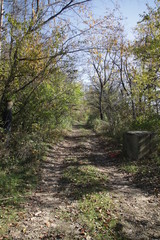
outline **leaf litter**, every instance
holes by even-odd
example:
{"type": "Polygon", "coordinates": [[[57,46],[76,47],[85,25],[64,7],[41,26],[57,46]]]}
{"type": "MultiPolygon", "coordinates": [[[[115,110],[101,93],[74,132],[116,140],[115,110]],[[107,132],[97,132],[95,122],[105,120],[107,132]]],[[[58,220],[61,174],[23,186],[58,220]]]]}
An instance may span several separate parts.
{"type": "MultiPolygon", "coordinates": [[[[62,239],[66,240],[77,239],[91,240],[102,239],[106,240],[106,233],[110,231],[109,239],[128,239],[139,240],[160,239],[160,204],[159,193],[155,194],[150,193],[136,185],[137,182],[133,181],[132,176],[120,169],[121,157],[119,150],[89,130],[84,135],[85,129],[76,126],[70,134],[61,142],[56,145],[49,148],[48,155],[42,165],[41,170],[42,181],[27,202],[22,204],[26,214],[20,217],[18,225],[14,224],[9,224],[7,234],[1,237],[0,239],[44,239],[62,239]],[[84,174],[90,174],[90,172],[81,171],[81,178],[77,179],[80,183],[76,184],[77,174],[74,179],[64,179],[64,172],[68,167],[72,168],[76,166],[78,170],[82,170],[88,164],[92,166],[92,172],[89,176],[93,181],[93,187],[91,181],[87,181],[88,175],[83,178],[84,174]],[[94,216],[85,215],[89,201],[94,209],[94,216]],[[93,169],[96,168],[99,173],[103,173],[103,179],[98,174],[96,179],[92,179],[93,169]],[[110,198],[112,207],[107,207],[105,194],[110,198]],[[116,221],[111,228],[109,226],[113,219],[116,221]],[[104,199],[99,203],[99,195],[104,199]],[[90,217],[91,226],[89,223],[88,217],[90,217]],[[98,183],[103,180],[103,185],[98,183]],[[93,228],[93,220],[96,228],[93,228]],[[98,195],[98,200],[94,197],[98,195]],[[78,205],[81,201],[82,206],[78,205]],[[77,190],[79,187],[79,195],[77,190]]],[[[88,205],[88,209],[92,206],[88,205]]]]}

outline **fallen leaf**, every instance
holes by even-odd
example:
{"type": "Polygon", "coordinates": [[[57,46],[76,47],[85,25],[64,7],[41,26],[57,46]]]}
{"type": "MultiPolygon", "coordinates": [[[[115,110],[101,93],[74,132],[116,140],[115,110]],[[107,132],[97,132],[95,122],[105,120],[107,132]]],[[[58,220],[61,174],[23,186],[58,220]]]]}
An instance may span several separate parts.
{"type": "Polygon", "coordinates": [[[37,216],[41,214],[43,212],[39,211],[35,213],[34,216],[37,216]]]}
{"type": "Polygon", "coordinates": [[[50,223],[49,222],[45,222],[45,225],[48,227],[50,227],[50,223]]]}
{"type": "Polygon", "coordinates": [[[21,232],[26,233],[26,228],[25,228],[21,230],[21,232]]]}
{"type": "Polygon", "coordinates": [[[80,234],[83,235],[85,235],[85,229],[83,228],[80,229],[80,234]]]}

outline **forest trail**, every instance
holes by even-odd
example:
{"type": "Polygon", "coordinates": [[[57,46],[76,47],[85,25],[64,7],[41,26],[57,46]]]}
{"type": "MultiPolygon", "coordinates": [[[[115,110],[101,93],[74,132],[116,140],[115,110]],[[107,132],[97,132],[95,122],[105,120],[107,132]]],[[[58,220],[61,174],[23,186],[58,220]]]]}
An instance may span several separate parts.
{"type": "Polygon", "coordinates": [[[9,235],[10,239],[34,239],[36,240],[41,239],[45,240],[50,239],[56,240],[60,239],[69,240],[80,239],[95,240],[88,235],[86,237],[80,233],[82,228],[81,223],[68,221],[61,217],[61,214],[71,210],[76,209],[77,200],[70,194],[72,190],[70,186],[65,183],[64,188],[61,180],[63,171],[66,166],[65,163],[66,159],[70,160],[75,158],[82,163],[85,158],[102,173],[108,175],[108,181],[105,187],[117,209],[117,211],[121,219],[120,229],[125,237],[121,239],[143,240],[160,239],[160,199],[143,191],[135,186],[127,174],[119,170],[119,163],[120,159],[116,157],[111,157],[109,153],[110,153],[113,147],[102,139],[94,134],[91,130],[86,129],[85,126],[75,126],[71,132],[66,137],[63,141],[49,148],[46,159],[42,165],[42,180],[37,189],[30,197],[25,205],[24,204],[25,213],[21,221],[15,226],[11,226],[9,230],[9,235]]]}

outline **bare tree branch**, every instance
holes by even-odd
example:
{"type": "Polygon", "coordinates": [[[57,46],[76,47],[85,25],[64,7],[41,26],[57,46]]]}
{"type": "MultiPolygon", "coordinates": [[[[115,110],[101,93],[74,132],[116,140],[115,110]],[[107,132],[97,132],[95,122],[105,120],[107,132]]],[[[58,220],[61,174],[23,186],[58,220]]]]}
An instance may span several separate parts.
{"type": "Polygon", "coordinates": [[[43,22],[32,28],[30,31],[31,32],[38,30],[39,28],[45,25],[49,22],[54,19],[58,16],[63,12],[68,9],[78,5],[83,4],[92,0],[87,0],[76,2],[74,4],[74,0],[70,0],[69,3],[68,3],[57,12],[57,13],[53,15],[43,22]]]}

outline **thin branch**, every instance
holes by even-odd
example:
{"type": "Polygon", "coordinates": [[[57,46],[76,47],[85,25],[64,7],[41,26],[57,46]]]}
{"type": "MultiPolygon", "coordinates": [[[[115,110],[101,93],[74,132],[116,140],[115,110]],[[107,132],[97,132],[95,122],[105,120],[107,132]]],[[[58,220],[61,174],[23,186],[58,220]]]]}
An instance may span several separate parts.
{"type": "Polygon", "coordinates": [[[38,58],[20,58],[17,60],[22,61],[38,61],[46,59],[51,59],[52,57],[52,59],[57,57],[59,56],[63,56],[67,54],[70,54],[80,52],[84,52],[82,51],[89,52],[90,50],[94,50],[98,48],[95,47],[86,47],[88,48],[83,48],[67,51],[68,50],[64,51],[62,50],[58,53],[52,56],[52,55],[44,57],[38,58]]]}
{"type": "Polygon", "coordinates": [[[66,10],[75,6],[78,5],[91,1],[92,0],[86,0],[74,3],[72,2],[75,0],[70,0],[68,4],[67,4],[63,7],[62,8],[62,9],[52,16],[50,17],[46,20],[37,26],[31,29],[30,32],[36,31],[37,30],[41,27],[45,25],[50,21],[57,17],[58,16],[63,12],[66,10]]]}

